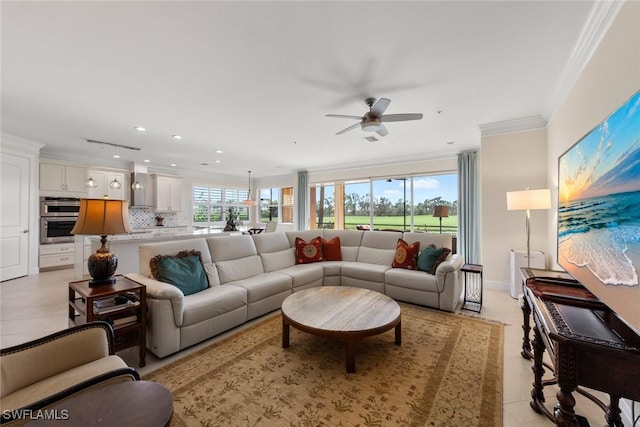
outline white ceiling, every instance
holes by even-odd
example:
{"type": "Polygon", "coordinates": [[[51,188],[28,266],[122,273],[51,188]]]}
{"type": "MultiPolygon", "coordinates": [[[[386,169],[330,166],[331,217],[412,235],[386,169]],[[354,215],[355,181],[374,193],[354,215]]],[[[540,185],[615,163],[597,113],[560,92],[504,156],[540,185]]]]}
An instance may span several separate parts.
{"type": "Polygon", "coordinates": [[[499,1],[271,2],[168,1],[2,2],[2,131],[46,144],[41,156],[112,166],[150,158],[150,168],[171,170],[170,162],[180,171],[244,176],[252,169],[252,177],[283,175],[300,170],[316,171],[446,157],[480,146],[480,125],[534,116],[548,119],[563,88],[569,62],[594,2],[584,1],[499,1]],[[354,123],[348,120],[324,117],[326,113],[360,115],[366,112],[365,97],[385,97],[393,100],[386,113],[424,113],[423,120],[388,124],[389,135],[373,143],[362,138],[370,134],[357,129],[336,137],[334,133],[354,123]],[[140,153],[120,149],[120,164],[112,160],[113,148],[86,143],[86,138],[142,148],[140,153]],[[149,129],[144,134],[133,129],[138,124],[149,129]],[[170,138],[174,133],[184,137],[179,141],[170,138]]]}

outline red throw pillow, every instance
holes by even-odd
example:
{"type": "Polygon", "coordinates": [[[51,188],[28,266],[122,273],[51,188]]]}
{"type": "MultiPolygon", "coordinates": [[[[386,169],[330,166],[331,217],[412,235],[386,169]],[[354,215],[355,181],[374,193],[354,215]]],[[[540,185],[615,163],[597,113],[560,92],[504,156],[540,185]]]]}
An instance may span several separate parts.
{"type": "Polygon", "coordinates": [[[295,240],[296,258],[296,264],[301,264],[315,262],[324,261],[322,247],[322,242],[320,236],[314,238],[308,243],[302,239],[297,237],[295,240]]]}
{"type": "Polygon", "coordinates": [[[392,266],[394,268],[403,268],[413,270],[417,270],[417,257],[418,257],[420,242],[415,242],[411,244],[407,244],[403,239],[398,239],[397,245],[392,266]]]}
{"type": "Polygon", "coordinates": [[[341,251],[341,247],[340,238],[337,236],[329,240],[321,239],[323,256],[326,261],[342,261],[341,251]]]}

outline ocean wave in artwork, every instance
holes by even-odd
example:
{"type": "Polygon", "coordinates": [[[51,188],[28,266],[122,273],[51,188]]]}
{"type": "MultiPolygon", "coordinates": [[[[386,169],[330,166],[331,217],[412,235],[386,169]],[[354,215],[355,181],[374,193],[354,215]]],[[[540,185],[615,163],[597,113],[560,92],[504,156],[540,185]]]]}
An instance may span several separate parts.
{"type": "Polygon", "coordinates": [[[559,242],[559,252],[566,261],[580,267],[585,267],[603,283],[610,285],[638,286],[638,276],[632,262],[626,255],[628,244],[640,244],[640,226],[622,226],[606,228],[593,229],[585,233],[573,233],[564,235],[559,242]]]}

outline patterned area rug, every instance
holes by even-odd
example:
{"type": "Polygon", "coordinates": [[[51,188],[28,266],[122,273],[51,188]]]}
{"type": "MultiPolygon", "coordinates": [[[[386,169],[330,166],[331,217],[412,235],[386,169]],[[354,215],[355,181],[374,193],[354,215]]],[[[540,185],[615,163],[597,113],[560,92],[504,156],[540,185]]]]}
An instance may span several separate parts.
{"type": "Polygon", "coordinates": [[[290,349],[281,348],[281,316],[276,314],[236,334],[149,374],[144,379],[159,382],[167,386],[174,396],[174,413],[172,426],[472,426],[502,426],[502,381],[503,325],[473,318],[402,305],[402,346],[395,346],[393,329],[378,336],[365,338],[356,346],[356,373],[346,374],[344,343],[310,335],[291,328],[290,349]]]}

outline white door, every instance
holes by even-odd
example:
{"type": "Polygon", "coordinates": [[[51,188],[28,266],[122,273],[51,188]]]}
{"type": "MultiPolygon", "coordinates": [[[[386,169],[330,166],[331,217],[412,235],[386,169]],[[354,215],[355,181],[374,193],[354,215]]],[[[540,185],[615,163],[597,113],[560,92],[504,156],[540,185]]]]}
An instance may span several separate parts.
{"type": "Polygon", "coordinates": [[[0,281],[28,275],[29,215],[29,159],[3,153],[1,157],[0,171],[0,281]]]}

